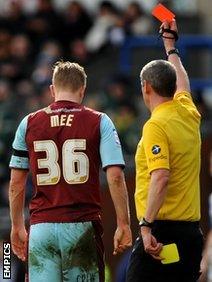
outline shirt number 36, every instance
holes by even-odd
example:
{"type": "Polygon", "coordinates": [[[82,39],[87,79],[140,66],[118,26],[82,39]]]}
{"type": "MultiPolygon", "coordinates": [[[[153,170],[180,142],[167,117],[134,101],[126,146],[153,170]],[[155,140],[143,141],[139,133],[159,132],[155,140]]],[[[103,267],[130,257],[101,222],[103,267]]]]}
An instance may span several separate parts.
{"type": "Polygon", "coordinates": [[[89,174],[89,160],[87,155],[81,151],[86,150],[86,139],[69,139],[64,142],[62,149],[62,170],[60,167],[58,162],[59,156],[58,149],[56,143],[52,140],[48,140],[34,141],[34,152],[46,152],[46,158],[37,160],[39,169],[48,169],[48,173],[37,174],[37,185],[56,185],[60,180],[62,172],[65,181],[69,184],[80,184],[84,183],[88,180],[89,174]]]}

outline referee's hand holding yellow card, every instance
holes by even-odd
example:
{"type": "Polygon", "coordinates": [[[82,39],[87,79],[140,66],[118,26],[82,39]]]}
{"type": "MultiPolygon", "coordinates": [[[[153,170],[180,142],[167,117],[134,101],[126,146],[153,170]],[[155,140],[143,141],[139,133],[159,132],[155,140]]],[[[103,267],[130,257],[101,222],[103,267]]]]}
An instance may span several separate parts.
{"type": "Polygon", "coordinates": [[[161,251],[159,255],[160,256],[162,260],[161,261],[162,264],[169,264],[174,263],[179,261],[180,259],[177,247],[178,246],[174,243],[166,245],[165,246],[164,244],[161,251]]]}

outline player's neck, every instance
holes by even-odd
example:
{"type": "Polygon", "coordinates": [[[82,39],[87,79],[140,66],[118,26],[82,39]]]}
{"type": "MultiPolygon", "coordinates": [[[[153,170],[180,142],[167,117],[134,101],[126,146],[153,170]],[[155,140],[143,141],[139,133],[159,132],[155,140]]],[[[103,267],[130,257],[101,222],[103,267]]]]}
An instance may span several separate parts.
{"type": "Polygon", "coordinates": [[[69,92],[59,92],[55,97],[55,102],[60,101],[67,101],[74,102],[80,104],[82,100],[82,99],[79,94],[73,93],[73,94],[69,92]]]}

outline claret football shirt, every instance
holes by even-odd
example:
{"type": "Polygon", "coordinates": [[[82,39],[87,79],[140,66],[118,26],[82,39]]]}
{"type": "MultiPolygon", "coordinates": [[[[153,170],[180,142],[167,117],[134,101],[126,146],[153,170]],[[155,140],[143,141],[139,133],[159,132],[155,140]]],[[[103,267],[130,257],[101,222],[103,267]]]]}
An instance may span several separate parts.
{"type": "Polygon", "coordinates": [[[115,128],[111,120],[106,114],[98,112],[73,102],[65,101],[56,101],[46,108],[40,110],[25,117],[21,122],[17,130],[13,144],[13,153],[10,163],[10,168],[27,169],[31,169],[34,191],[30,206],[31,224],[42,222],[69,222],[95,220],[99,218],[101,207],[100,202],[99,179],[99,169],[101,165],[105,170],[108,166],[115,165],[124,167],[124,162],[119,138],[115,128]]]}

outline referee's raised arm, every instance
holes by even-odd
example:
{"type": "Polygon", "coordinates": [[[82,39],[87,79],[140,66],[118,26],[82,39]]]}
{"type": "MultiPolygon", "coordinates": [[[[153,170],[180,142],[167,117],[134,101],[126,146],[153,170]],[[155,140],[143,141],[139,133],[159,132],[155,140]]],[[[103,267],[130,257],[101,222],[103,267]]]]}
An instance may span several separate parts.
{"type": "MultiPolygon", "coordinates": [[[[188,76],[186,71],[180,59],[178,50],[176,49],[175,44],[175,37],[172,37],[170,33],[163,32],[162,35],[164,45],[168,59],[168,61],[172,63],[175,66],[176,70],[177,79],[176,88],[176,93],[183,91],[191,92],[190,91],[190,85],[188,76]]],[[[164,29],[169,29],[173,31],[178,32],[176,22],[174,19],[172,22],[164,22],[161,26],[160,28],[162,32],[163,30],[164,29]]]]}

